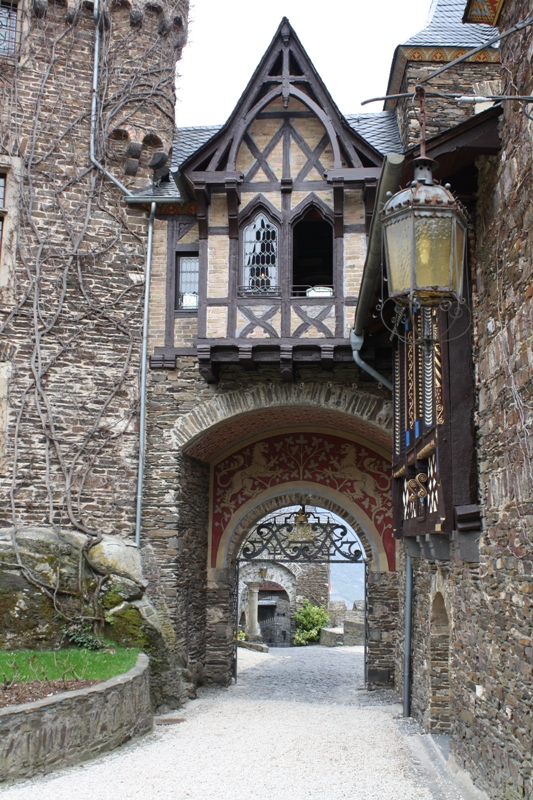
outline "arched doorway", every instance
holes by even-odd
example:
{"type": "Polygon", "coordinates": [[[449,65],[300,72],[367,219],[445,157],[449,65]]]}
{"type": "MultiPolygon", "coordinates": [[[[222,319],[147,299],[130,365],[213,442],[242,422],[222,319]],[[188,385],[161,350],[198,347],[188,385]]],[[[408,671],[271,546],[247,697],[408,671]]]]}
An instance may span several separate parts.
{"type": "Polygon", "coordinates": [[[390,487],[390,401],[349,387],[326,383],[252,385],[243,391],[218,394],[179,418],[167,439],[178,453],[178,485],[182,486],[179,525],[183,528],[187,547],[177,556],[184,586],[178,585],[175,615],[191,619],[190,630],[195,642],[194,659],[198,659],[206,682],[229,684],[233,651],[235,566],[240,546],[254,525],[269,512],[301,502],[302,493],[310,504],[336,513],[357,532],[369,561],[368,645],[370,682],[390,684],[394,678],[394,647],[398,601],[396,581],[396,544],[392,532],[392,503],[390,487]],[[204,552],[206,559],[204,578],[198,571],[204,552]],[[194,589],[189,593],[192,578],[194,589]]]}
{"type": "MultiPolygon", "coordinates": [[[[247,618],[254,621],[245,633],[253,641],[259,638],[265,643],[291,645],[295,632],[295,614],[306,600],[329,611],[330,567],[340,564],[362,568],[364,577],[362,586],[366,586],[366,558],[362,544],[355,531],[329,510],[303,505],[282,508],[268,514],[255,525],[241,545],[236,563],[236,583],[238,587],[235,612],[237,621],[246,605],[247,618]],[[289,601],[285,606],[283,596],[279,595],[275,600],[272,593],[280,589],[289,601]],[[270,614],[262,604],[271,608],[270,614]],[[283,585],[275,584],[278,579],[283,585]]],[[[236,662],[233,672],[236,678],[236,662]]]]}

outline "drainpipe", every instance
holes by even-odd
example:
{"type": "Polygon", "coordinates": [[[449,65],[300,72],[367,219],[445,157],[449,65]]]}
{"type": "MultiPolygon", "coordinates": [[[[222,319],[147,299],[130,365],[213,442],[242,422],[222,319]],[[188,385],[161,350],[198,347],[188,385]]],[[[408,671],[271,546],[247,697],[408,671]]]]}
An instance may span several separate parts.
{"type": "Polygon", "coordinates": [[[353,328],[350,333],[350,346],[351,344],[353,358],[356,364],[373,377],[381,384],[385,386],[391,393],[393,389],[392,383],[362,359],[359,352],[364,343],[364,333],[358,336],[353,328]]]}
{"type": "Polygon", "coordinates": [[[141,370],[140,413],[139,438],[139,459],[137,492],[135,546],[140,547],[141,520],[142,510],[142,498],[145,452],[145,427],[146,405],[147,357],[150,290],[153,236],[156,207],[156,203],[152,201],[149,221],[146,266],[145,273],[145,290],[142,339],[141,370]]]}
{"type": "Polygon", "coordinates": [[[410,717],[411,707],[411,649],[412,627],[412,616],[413,576],[411,556],[406,554],[405,615],[404,646],[404,663],[403,686],[403,717],[410,717]]]}
{"type": "Polygon", "coordinates": [[[117,179],[96,159],[95,152],[95,145],[97,118],[97,105],[99,78],[100,29],[99,8],[99,0],[94,0],[94,7],[93,14],[95,26],[95,33],[94,56],[91,113],[90,138],[90,161],[95,166],[127,196],[131,196],[132,192],[129,190],[117,179]]]}
{"type": "Polygon", "coordinates": [[[370,227],[368,246],[365,262],[353,329],[350,335],[350,340],[354,361],[364,370],[392,392],[392,384],[369,365],[361,358],[360,353],[364,340],[364,327],[382,265],[381,252],[381,221],[379,212],[387,200],[387,192],[395,193],[399,187],[401,176],[405,161],[405,155],[395,153],[391,153],[386,156],[377,188],[375,208],[370,227]]]}
{"type": "MultiPolygon", "coordinates": [[[[156,202],[152,202],[149,219],[147,251],[145,271],[145,290],[142,339],[140,407],[139,457],[136,512],[135,545],[140,548],[140,538],[142,503],[142,494],[145,453],[145,425],[146,403],[147,358],[149,307],[154,222],[156,210],[156,202]]],[[[90,142],[90,161],[99,170],[113,183],[114,183],[125,196],[132,197],[132,193],[97,160],[95,154],[95,146],[97,119],[97,107],[99,76],[100,31],[99,6],[99,0],[94,0],[94,12],[95,34],[93,75],[91,109],[90,142]]]]}

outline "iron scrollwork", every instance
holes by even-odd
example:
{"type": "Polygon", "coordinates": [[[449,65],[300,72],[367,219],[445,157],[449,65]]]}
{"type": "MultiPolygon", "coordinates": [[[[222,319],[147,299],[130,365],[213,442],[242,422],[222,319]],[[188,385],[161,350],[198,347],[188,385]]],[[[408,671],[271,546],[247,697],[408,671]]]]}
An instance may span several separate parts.
{"type": "Polygon", "coordinates": [[[240,558],[247,561],[258,559],[283,562],[362,562],[364,559],[359,540],[351,535],[346,526],[340,524],[329,518],[325,520],[315,513],[307,513],[303,507],[298,513],[287,516],[280,522],[275,519],[258,525],[242,546],[240,558]]]}

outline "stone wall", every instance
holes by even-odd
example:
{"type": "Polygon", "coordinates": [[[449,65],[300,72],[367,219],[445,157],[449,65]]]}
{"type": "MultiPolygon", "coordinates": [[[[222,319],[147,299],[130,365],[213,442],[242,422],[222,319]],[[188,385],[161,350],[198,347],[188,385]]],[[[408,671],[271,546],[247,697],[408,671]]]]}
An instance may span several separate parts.
{"type": "Polygon", "coordinates": [[[259,623],[262,637],[264,642],[268,645],[285,645],[289,646],[291,642],[291,629],[292,611],[290,601],[286,592],[277,592],[259,591],[259,600],[275,601],[275,605],[264,607],[263,613],[260,605],[259,610],[259,623]]]}
{"type": "MultiPolygon", "coordinates": [[[[95,26],[92,7],[40,2],[42,13],[35,17],[32,4],[17,4],[20,45],[13,56],[0,54],[0,169],[7,172],[7,223],[17,220],[11,236],[3,242],[0,264],[0,373],[7,378],[8,407],[0,413],[2,429],[7,415],[7,437],[0,431],[0,526],[41,523],[124,536],[131,536],[134,520],[138,441],[138,382],[140,338],[147,236],[147,214],[142,208],[126,208],[120,191],[89,162],[89,130],[95,26]]],[[[131,190],[151,183],[153,172],[147,167],[154,152],[168,152],[173,136],[175,62],[186,39],[188,3],[180,0],[155,7],[145,3],[105,6],[101,55],[100,113],[97,126],[96,155],[131,190]]]]}
{"type": "MultiPolygon", "coordinates": [[[[478,396],[477,420],[480,497],[484,512],[484,530],[480,545],[479,569],[457,570],[455,674],[461,688],[456,701],[456,730],[452,747],[457,759],[470,770],[492,798],[528,798],[533,790],[531,751],[531,682],[533,675],[532,607],[533,585],[533,492],[531,418],[533,403],[532,362],[533,344],[533,223],[532,124],[516,105],[505,104],[501,126],[502,150],[499,158],[480,159],[474,274],[475,354],[478,396]]],[[[533,31],[529,28],[506,39],[501,48],[503,93],[530,94],[533,88],[530,58],[533,45],[533,31]]],[[[529,15],[530,3],[525,0],[504,3],[499,25],[502,32],[529,15]]]]}
{"type": "Polygon", "coordinates": [[[314,605],[322,606],[328,611],[329,597],[329,564],[317,563],[302,565],[302,569],[297,573],[296,594],[296,607],[299,608],[306,598],[314,605]]]}
{"type": "Polygon", "coordinates": [[[124,674],[86,689],[65,692],[42,700],[0,709],[0,781],[27,778],[39,772],[47,772],[83,761],[114,749],[125,742],[152,729],[153,719],[150,704],[148,658],[141,653],[134,668],[124,674]]]}
{"type": "Polygon", "coordinates": [[[368,603],[367,614],[368,648],[367,652],[368,664],[368,684],[394,684],[396,639],[398,608],[398,572],[383,573],[369,572],[368,577],[368,603]]]}
{"type": "MultiPolygon", "coordinates": [[[[458,93],[466,95],[498,94],[501,86],[500,81],[501,67],[499,63],[482,63],[464,62],[447,70],[426,84],[427,91],[435,91],[445,93],[458,93]]],[[[434,98],[428,97],[426,107],[426,134],[428,139],[451,128],[470,117],[479,110],[474,104],[455,102],[445,98],[434,98]]],[[[397,115],[401,138],[406,149],[420,142],[420,126],[415,116],[411,98],[398,100],[397,115]]],[[[411,62],[407,64],[400,92],[414,92],[416,86],[430,73],[441,67],[441,62],[411,62]]]]}

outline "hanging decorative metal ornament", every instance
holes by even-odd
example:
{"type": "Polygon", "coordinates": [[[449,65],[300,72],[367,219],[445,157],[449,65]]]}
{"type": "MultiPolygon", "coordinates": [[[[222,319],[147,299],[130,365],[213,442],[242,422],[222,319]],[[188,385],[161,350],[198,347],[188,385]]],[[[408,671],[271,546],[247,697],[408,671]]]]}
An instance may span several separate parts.
{"type": "Polygon", "coordinates": [[[304,511],[306,507],[302,506],[294,518],[293,526],[288,526],[287,535],[287,539],[291,542],[313,542],[317,535],[317,532],[313,530],[313,526],[309,522],[310,515],[304,511]]]}
{"type": "Polygon", "coordinates": [[[422,307],[431,307],[463,300],[463,280],[468,224],[466,211],[452,193],[448,185],[444,186],[434,183],[433,172],[438,163],[426,156],[425,113],[425,89],[418,86],[416,96],[420,103],[419,119],[421,127],[420,157],[414,160],[414,179],[409,186],[390,197],[381,211],[389,297],[400,306],[406,306],[415,311],[422,307]]]}
{"type": "Polygon", "coordinates": [[[318,513],[306,512],[303,505],[298,512],[294,512],[282,518],[273,518],[258,525],[244,543],[239,554],[239,559],[246,561],[258,560],[272,562],[301,562],[305,563],[346,561],[357,562],[364,561],[364,555],[359,541],[348,529],[328,516],[324,517],[318,513]]]}

